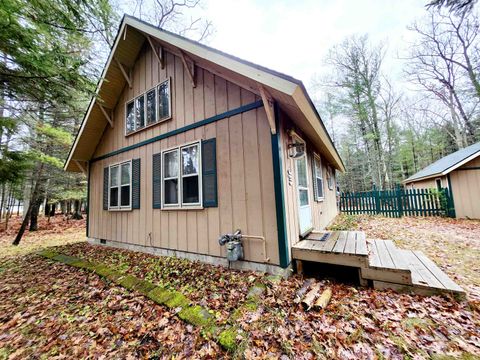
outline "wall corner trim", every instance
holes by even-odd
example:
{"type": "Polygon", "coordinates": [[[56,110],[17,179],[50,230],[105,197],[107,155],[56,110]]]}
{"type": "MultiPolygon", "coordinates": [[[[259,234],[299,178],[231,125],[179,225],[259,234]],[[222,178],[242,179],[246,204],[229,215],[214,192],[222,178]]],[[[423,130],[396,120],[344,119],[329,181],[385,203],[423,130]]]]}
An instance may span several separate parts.
{"type": "Polygon", "coordinates": [[[282,155],[280,138],[279,113],[278,105],[275,101],[274,106],[275,124],[277,130],[275,134],[271,134],[272,156],[274,183],[276,213],[278,240],[280,265],[283,269],[289,267],[290,261],[287,233],[287,227],[285,205],[285,200],[282,171],[282,155]]]}

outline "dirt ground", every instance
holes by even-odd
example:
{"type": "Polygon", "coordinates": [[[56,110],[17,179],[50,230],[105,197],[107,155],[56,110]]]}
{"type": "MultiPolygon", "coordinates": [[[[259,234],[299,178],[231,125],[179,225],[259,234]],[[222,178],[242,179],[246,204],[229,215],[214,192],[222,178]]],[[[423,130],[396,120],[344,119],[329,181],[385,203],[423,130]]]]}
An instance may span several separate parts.
{"type": "Polygon", "coordinates": [[[327,309],[306,311],[295,301],[296,295],[306,280],[299,276],[279,280],[256,273],[235,271],[219,267],[173,258],[160,258],[144,254],[89,245],[78,241],[85,235],[81,223],[66,225],[59,220],[57,225],[27,236],[19,249],[10,250],[11,235],[0,237],[0,359],[49,358],[208,358],[355,359],[475,359],[480,357],[480,302],[478,296],[478,260],[479,223],[444,219],[397,219],[340,217],[334,226],[338,228],[355,228],[365,230],[369,237],[394,239],[400,246],[421,249],[469,291],[467,300],[458,301],[448,296],[427,297],[356,287],[324,280],[319,281],[322,290],[329,287],[334,291],[327,309]],[[128,291],[89,272],[46,260],[30,252],[42,247],[62,244],[56,251],[103,263],[118,270],[182,292],[194,303],[208,308],[220,326],[226,324],[231,316],[244,302],[250,286],[255,283],[262,283],[267,288],[256,305],[241,314],[235,322],[238,328],[236,339],[238,346],[235,352],[227,352],[211,339],[205,337],[201,330],[179,320],[173,311],[156,304],[137,293],[128,291]],[[453,255],[448,249],[456,249],[453,255]]]}

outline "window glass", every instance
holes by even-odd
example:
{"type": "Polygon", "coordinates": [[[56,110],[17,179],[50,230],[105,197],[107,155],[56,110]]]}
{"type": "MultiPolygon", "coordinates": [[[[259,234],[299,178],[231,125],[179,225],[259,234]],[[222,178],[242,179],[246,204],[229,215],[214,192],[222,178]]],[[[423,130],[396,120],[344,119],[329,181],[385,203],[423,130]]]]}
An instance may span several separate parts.
{"type": "Polygon", "coordinates": [[[198,176],[191,176],[187,177],[183,177],[183,203],[198,203],[199,201],[199,185],[198,176]]]}
{"type": "Polygon", "coordinates": [[[113,166],[115,167],[111,167],[110,172],[110,186],[118,186],[118,173],[119,167],[117,166],[113,166]]]}
{"type": "Polygon", "coordinates": [[[307,187],[308,183],[307,182],[307,172],[306,161],[305,157],[303,158],[297,159],[296,164],[297,162],[297,169],[298,185],[302,187],[307,187]]]}
{"type": "Polygon", "coordinates": [[[176,150],[171,152],[165,153],[164,158],[164,177],[167,178],[174,177],[178,176],[178,153],[176,150]]]}
{"type": "Polygon", "coordinates": [[[178,179],[177,178],[173,179],[165,180],[165,187],[164,192],[165,200],[165,204],[178,204],[178,179]]]}
{"type": "Polygon", "coordinates": [[[315,155],[314,159],[315,173],[316,189],[316,193],[315,195],[317,199],[323,198],[323,180],[322,171],[321,160],[317,157],[315,155]]]}
{"type": "Polygon", "coordinates": [[[130,163],[126,163],[121,165],[121,185],[125,185],[130,184],[130,163]]]}
{"type": "Polygon", "coordinates": [[[128,186],[122,186],[121,189],[121,206],[129,206],[130,204],[130,185],[126,185],[128,186]]]}
{"type": "Polygon", "coordinates": [[[164,119],[170,117],[170,96],[169,81],[165,81],[165,82],[159,85],[158,88],[158,114],[159,120],[164,119]]]}
{"type": "Polygon", "coordinates": [[[156,122],[155,97],[155,93],[156,93],[155,89],[153,89],[146,93],[146,111],[147,111],[146,116],[147,126],[156,122]]]}
{"type": "Polygon", "coordinates": [[[110,190],[110,207],[117,207],[118,205],[118,187],[112,187],[110,190]]]}
{"type": "Polygon", "coordinates": [[[198,174],[198,145],[193,145],[195,146],[191,146],[182,148],[182,172],[184,175],[193,174],[198,174]]]}
{"type": "Polygon", "coordinates": [[[134,110],[134,103],[133,101],[129,103],[128,103],[126,107],[126,132],[129,133],[135,130],[134,110]]]}
{"type": "Polygon", "coordinates": [[[299,192],[300,206],[307,206],[309,204],[308,197],[308,190],[304,189],[300,189],[299,192]]]}
{"type": "Polygon", "coordinates": [[[136,129],[144,128],[145,124],[145,104],[144,97],[143,95],[135,99],[135,103],[136,123],[136,129]]]}

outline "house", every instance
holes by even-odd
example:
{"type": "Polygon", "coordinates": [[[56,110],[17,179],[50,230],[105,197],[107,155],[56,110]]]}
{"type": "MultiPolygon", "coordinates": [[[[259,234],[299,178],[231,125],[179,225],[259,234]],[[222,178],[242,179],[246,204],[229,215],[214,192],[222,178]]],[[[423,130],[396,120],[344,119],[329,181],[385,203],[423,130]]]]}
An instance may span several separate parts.
{"type": "Polygon", "coordinates": [[[131,16],[124,16],[97,89],[97,95],[91,101],[65,165],[65,171],[88,173],[88,213],[87,236],[92,243],[125,248],[161,255],[171,255],[244,269],[250,269],[275,273],[286,273],[291,263],[291,247],[313,229],[322,230],[337,215],[335,170],[344,171],[344,166],[303,84],[294,78],[240,59],[153,26],[131,16]],[[241,229],[244,261],[227,262],[225,246],[219,245],[219,236],[233,232],[241,229]]]}
{"type": "Polygon", "coordinates": [[[404,183],[407,188],[423,189],[428,188],[448,188],[453,196],[456,217],[463,218],[480,219],[480,142],[457,151],[438,160],[405,180],[404,183]]]}

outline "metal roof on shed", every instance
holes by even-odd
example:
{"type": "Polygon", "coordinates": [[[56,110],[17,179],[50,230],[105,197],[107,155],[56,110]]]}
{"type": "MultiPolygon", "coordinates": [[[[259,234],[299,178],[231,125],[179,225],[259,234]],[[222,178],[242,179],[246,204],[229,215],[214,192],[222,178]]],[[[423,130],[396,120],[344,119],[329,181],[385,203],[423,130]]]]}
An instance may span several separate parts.
{"type": "Polygon", "coordinates": [[[480,155],[480,142],[479,142],[459,150],[440,159],[421,170],[404,181],[406,183],[433,177],[436,176],[442,176],[447,174],[471,160],[480,155]]]}

